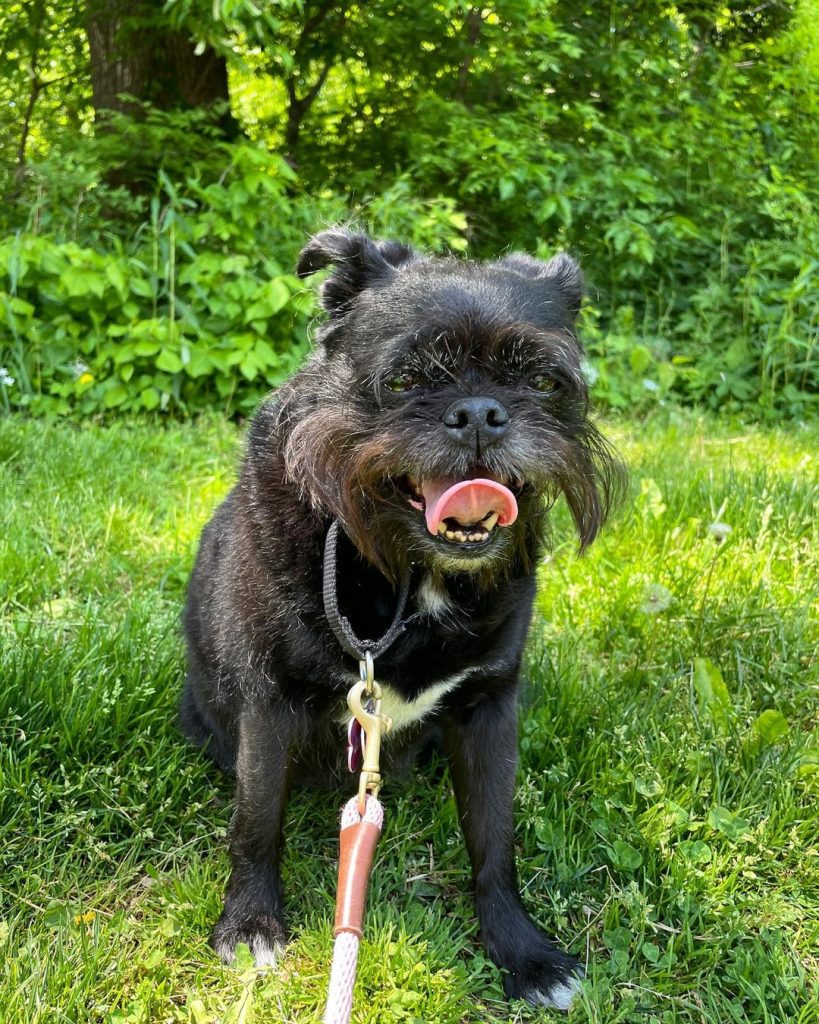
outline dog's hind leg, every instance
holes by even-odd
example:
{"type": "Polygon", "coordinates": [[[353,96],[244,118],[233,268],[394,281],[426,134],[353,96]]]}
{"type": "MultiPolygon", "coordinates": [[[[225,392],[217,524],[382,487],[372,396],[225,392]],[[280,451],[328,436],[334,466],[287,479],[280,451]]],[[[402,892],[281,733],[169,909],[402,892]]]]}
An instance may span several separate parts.
{"type": "Polygon", "coordinates": [[[519,898],[515,865],[513,807],[517,758],[517,715],[514,680],[510,680],[503,697],[451,716],[445,724],[445,742],[461,822],[472,866],[481,939],[493,961],[505,970],[504,987],[508,998],[523,998],[532,1003],[567,1011],[577,990],[582,970],[577,960],[555,947],[530,919],[519,898]]]}
{"type": "Polygon", "coordinates": [[[231,774],[235,773],[236,751],[236,742],[229,732],[199,700],[189,672],[181,697],[179,713],[179,724],[187,739],[195,746],[200,748],[220,769],[231,774]]]}

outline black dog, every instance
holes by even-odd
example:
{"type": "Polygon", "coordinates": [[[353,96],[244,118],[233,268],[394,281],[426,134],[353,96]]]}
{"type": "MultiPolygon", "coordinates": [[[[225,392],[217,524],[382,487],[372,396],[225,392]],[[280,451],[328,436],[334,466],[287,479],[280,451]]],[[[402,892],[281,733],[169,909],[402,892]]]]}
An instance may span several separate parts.
{"type": "Polygon", "coordinates": [[[554,947],[529,919],[518,896],[513,849],[513,803],[516,769],[518,675],[530,617],[548,503],[562,491],[584,547],[592,541],[605,520],[619,477],[618,465],[587,416],[587,395],[573,323],[581,301],[582,279],[576,264],[563,254],[546,263],[518,253],[486,264],[422,256],[404,245],[332,229],[316,236],[300,254],[300,277],[334,265],[321,293],[328,316],[310,363],[261,408],[252,425],[239,481],[203,533],[185,612],[190,667],[181,712],[186,734],[238,780],[230,844],[232,872],[224,909],[212,941],[226,961],[244,941],[260,963],[272,963],[285,940],[280,869],[283,819],[290,777],[330,778],[346,794],[351,784],[344,771],[347,690],[358,677],[356,661],[341,651],[322,606],[322,555],[329,524],[339,521],[337,603],[359,637],[377,638],[387,630],[396,607],[395,582],[409,576],[408,626],[376,664],[376,678],[384,688],[384,710],[395,722],[381,753],[386,777],[409,760],[433,728],[442,735],[472,868],[482,942],[503,971],[506,993],[537,1004],[567,1008],[578,983],[579,963],[554,947]]]}

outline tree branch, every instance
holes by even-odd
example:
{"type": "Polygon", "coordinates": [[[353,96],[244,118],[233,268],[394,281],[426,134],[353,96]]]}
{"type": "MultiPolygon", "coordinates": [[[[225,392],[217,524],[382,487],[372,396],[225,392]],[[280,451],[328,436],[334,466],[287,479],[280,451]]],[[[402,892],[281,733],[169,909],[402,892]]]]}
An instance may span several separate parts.
{"type": "Polygon", "coordinates": [[[481,10],[476,7],[470,7],[467,17],[467,48],[458,71],[458,81],[456,89],[456,99],[465,106],[469,106],[467,99],[467,95],[469,75],[481,34],[482,22],[481,10]]]}
{"type": "MultiPolygon", "coordinates": [[[[297,74],[292,72],[285,80],[285,86],[288,98],[287,123],[285,130],[286,157],[291,164],[296,165],[295,152],[298,145],[301,123],[317,98],[325,82],[337,55],[337,50],[327,56],[317,78],[303,96],[299,97],[296,90],[297,74]]],[[[334,0],[327,0],[303,24],[293,52],[298,66],[298,57],[313,33],[321,27],[335,6],[334,0]]],[[[334,28],[338,38],[342,34],[347,11],[344,5],[338,12],[338,20],[334,28]]],[[[307,63],[309,67],[309,57],[307,63]]]]}
{"type": "Polygon", "coordinates": [[[17,154],[15,173],[15,180],[19,183],[23,175],[27,143],[30,132],[32,118],[37,99],[44,88],[48,83],[43,83],[39,78],[36,72],[36,68],[32,68],[31,79],[31,88],[24,118],[17,154]]]}

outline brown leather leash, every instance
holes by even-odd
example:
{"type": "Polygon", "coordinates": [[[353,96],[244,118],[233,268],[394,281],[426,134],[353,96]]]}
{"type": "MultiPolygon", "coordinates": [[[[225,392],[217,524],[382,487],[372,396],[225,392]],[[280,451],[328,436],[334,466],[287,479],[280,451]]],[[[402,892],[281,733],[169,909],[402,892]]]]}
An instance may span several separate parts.
{"type": "Polygon", "coordinates": [[[402,620],[409,592],[410,575],[407,571],[400,580],[396,611],[389,629],[376,641],[360,640],[340,612],[337,599],[336,558],[339,524],[334,520],[328,532],[324,553],[323,596],[326,617],[342,648],[359,662],[359,680],[347,693],[347,703],[352,715],[348,731],[348,765],[353,772],[361,765],[358,794],[346,803],[341,816],[339,867],[334,932],[334,947],[324,1024],[349,1024],[359,945],[363,932],[364,909],[375,849],[383,823],[383,809],[378,799],[381,784],[380,761],[381,739],[391,729],[392,720],[381,712],[382,691],[374,677],[374,658],[384,652],[405,630],[409,620],[402,620]]]}

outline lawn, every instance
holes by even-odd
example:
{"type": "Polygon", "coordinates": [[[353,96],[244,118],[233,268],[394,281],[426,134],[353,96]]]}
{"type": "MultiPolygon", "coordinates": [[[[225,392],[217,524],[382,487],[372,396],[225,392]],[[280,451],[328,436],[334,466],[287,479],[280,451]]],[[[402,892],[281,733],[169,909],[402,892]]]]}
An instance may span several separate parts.
{"type": "MultiPolygon", "coordinates": [[[[812,731],[819,713],[817,516],[819,428],[763,429],[668,412],[649,421],[623,420],[608,426],[632,467],[633,491],[624,511],[587,556],[577,560],[565,515],[557,510],[554,549],[542,566],[542,585],[530,648],[518,797],[520,870],[527,905],[539,922],[586,962],[588,980],[569,1020],[603,1022],[746,1022],[802,1024],[819,1021],[819,749],[812,731]]],[[[184,745],[173,720],[184,668],[178,616],[200,528],[233,479],[241,434],[219,420],[165,427],[142,423],[76,427],[0,418],[0,952],[0,1021],[15,1022],[318,1022],[329,967],[338,805],[350,794],[296,794],[289,810],[286,876],[293,941],[278,972],[220,965],[206,943],[228,874],[225,840],[232,786],[184,745]]],[[[386,826],[375,866],[353,1021],[438,1024],[559,1019],[504,1002],[498,973],[477,945],[465,856],[448,785],[418,777],[409,787],[385,784],[386,826]]]]}

